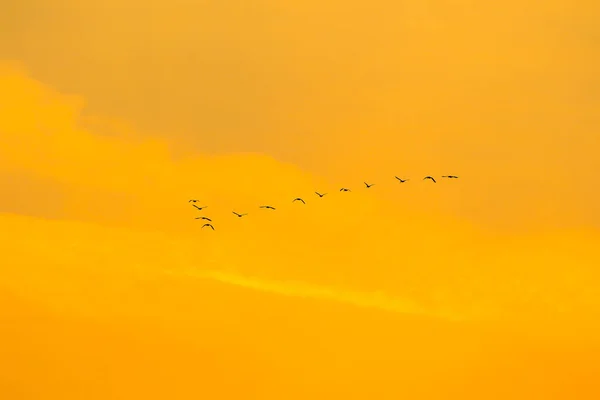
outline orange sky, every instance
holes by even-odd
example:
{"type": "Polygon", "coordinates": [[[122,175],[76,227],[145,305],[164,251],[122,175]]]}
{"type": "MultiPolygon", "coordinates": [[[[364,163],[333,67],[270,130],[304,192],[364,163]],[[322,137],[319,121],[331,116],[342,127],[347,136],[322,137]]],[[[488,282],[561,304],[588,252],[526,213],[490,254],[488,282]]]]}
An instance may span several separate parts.
{"type": "Polygon", "coordinates": [[[4,260],[0,269],[0,336],[0,397],[11,399],[287,398],[558,399],[598,398],[599,329],[600,192],[594,182],[600,167],[600,61],[598,45],[600,7],[593,2],[535,1],[525,5],[435,1],[307,2],[294,6],[268,0],[256,2],[125,1],[22,1],[0,15],[0,112],[0,250],[4,260]],[[200,198],[217,230],[201,230],[188,198],[200,198]],[[459,174],[457,181],[422,182],[427,175],[459,174]],[[231,210],[250,213],[243,220],[233,217],[231,210]],[[279,208],[273,212],[256,208],[263,203],[279,208]],[[412,178],[405,184],[397,184],[394,175],[412,178]],[[316,190],[330,193],[321,200],[312,193],[316,190]],[[377,184],[367,191],[361,183],[366,180],[377,184]],[[340,186],[352,188],[352,193],[338,193],[340,186]],[[299,195],[307,205],[290,202],[299,195]]]}

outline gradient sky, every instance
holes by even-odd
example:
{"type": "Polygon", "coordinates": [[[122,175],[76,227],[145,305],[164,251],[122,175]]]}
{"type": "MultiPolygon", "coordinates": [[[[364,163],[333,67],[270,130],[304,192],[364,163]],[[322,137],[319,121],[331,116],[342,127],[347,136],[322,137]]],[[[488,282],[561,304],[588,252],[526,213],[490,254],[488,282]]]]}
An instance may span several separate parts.
{"type": "Polygon", "coordinates": [[[6,261],[0,268],[0,319],[8,329],[0,332],[0,397],[29,399],[234,398],[406,398],[573,399],[600,397],[591,377],[600,375],[600,296],[596,293],[600,280],[600,186],[595,184],[600,166],[600,6],[594,2],[541,1],[495,4],[471,1],[306,1],[292,6],[273,1],[137,1],[12,0],[0,16],[0,251],[6,261]],[[201,230],[188,198],[200,198],[217,231],[201,230]],[[459,174],[457,181],[422,182],[423,175],[459,174]],[[394,175],[412,178],[407,184],[397,184],[394,175]],[[258,210],[260,204],[273,204],[278,211],[258,210]],[[249,212],[247,218],[236,219],[230,211],[249,212]],[[297,195],[307,199],[306,206],[291,202],[297,195]],[[330,193],[318,200],[314,190],[330,193]],[[377,183],[367,191],[362,181],[377,183]],[[341,185],[354,192],[339,194],[341,185]]]}

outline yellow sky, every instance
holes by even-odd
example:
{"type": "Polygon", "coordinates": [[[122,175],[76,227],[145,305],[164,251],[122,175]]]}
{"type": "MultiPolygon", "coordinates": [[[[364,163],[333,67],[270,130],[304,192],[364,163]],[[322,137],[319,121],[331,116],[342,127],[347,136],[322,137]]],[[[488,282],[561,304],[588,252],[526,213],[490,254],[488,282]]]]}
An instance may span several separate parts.
{"type": "MultiPolygon", "coordinates": [[[[6,58],[21,60],[32,75],[62,92],[80,94],[87,100],[83,114],[123,119],[145,132],[173,141],[177,155],[218,154],[225,152],[259,152],[338,181],[383,180],[395,173],[412,175],[453,173],[468,176],[471,183],[444,197],[444,205],[428,203],[465,218],[515,229],[530,229],[532,224],[564,227],[600,224],[597,193],[588,183],[599,166],[596,155],[600,82],[596,72],[600,67],[597,45],[599,7],[592,1],[504,2],[500,5],[468,1],[393,2],[378,0],[366,6],[360,2],[313,2],[284,6],[278,1],[244,2],[128,1],[95,2],[64,1],[60,7],[17,1],[1,18],[8,31],[0,40],[6,58]],[[27,10],[42,6],[43,14],[27,10]]],[[[111,130],[98,129],[106,136],[111,130]]]]}
{"type": "Polygon", "coordinates": [[[600,191],[594,183],[600,167],[600,60],[598,47],[600,7],[593,2],[537,1],[524,5],[436,1],[306,2],[291,6],[280,2],[102,1],[14,1],[0,17],[0,112],[0,252],[0,317],[10,328],[0,335],[0,396],[8,398],[199,398],[367,398],[534,398],[596,398],[600,390],[591,386],[598,346],[599,295],[600,191]],[[427,175],[457,174],[461,179],[434,184],[421,181],[427,175]],[[212,217],[216,231],[201,230],[197,215],[212,217]],[[186,201],[196,197],[209,208],[198,214],[186,201]],[[277,211],[258,210],[260,204],[272,204],[277,211]],[[400,186],[393,175],[412,178],[400,186]],[[314,195],[315,189],[329,194],[321,200],[314,195]],[[238,220],[230,211],[250,213],[238,220]],[[564,397],[577,387],[579,397],[564,397]],[[291,203],[300,195],[308,204],[291,203]],[[222,388],[235,380],[239,388],[222,388]],[[365,190],[363,180],[377,184],[365,190]]]}

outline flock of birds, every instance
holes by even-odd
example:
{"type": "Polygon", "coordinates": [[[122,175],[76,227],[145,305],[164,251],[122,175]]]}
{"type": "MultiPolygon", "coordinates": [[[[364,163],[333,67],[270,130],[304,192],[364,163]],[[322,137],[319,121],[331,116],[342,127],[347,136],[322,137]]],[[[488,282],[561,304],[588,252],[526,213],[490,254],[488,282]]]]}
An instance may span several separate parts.
{"type": "MultiPolygon", "coordinates": [[[[200,216],[195,218],[196,220],[209,221],[204,223],[201,228],[211,228],[214,232],[215,228],[212,224],[212,219],[205,216],[200,216]]],[[[202,211],[209,206],[199,206],[194,203],[199,203],[199,199],[192,199],[188,201],[188,202],[199,211],[202,211]]],[[[270,205],[260,205],[259,208],[271,210],[275,211],[277,209],[270,205]]],[[[239,218],[245,217],[249,213],[239,213],[235,211],[232,211],[233,214],[239,218]]],[[[405,183],[411,179],[403,179],[395,175],[395,179],[400,183],[405,183]]],[[[425,180],[430,180],[434,183],[438,183],[435,178],[431,176],[427,176],[422,179],[425,180]]],[[[291,202],[300,202],[303,204],[307,204],[301,197],[297,197],[291,202]]],[[[457,179],[459,176],[451,175],[445,175],[441,178],[452,179],[457,179]]],[[[374,183],[363,182],[366,188],[368,189],[375,185],[374,183]]],[[[323,198],[327,193],[314,192],[319,198],[323,198]]],[[[341,192],[352,192],[347,188],[343,187],[338,190],[341,192]]]]}

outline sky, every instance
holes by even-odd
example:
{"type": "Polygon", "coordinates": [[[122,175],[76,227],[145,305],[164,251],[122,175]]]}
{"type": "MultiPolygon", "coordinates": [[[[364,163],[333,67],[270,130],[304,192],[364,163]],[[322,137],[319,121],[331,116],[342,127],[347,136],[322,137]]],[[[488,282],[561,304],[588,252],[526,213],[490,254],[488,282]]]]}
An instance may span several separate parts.
{"type": "Polygon", "coordinates": [[[598,398],[600,387],[591,378],[599,373],[600,271],[600,192],[595,176],[600,167],[600,47],[600,6],[591,1],[478,2],[474,1],[340,1],[288,4],[272,1],[91,1],[9,0],[0,13],[0,245],[4,261],[0,272],[0,368],[0,397],[29,399],[234,398],[262,399],[299,398],[530,399],[598,398]],[[459,175],[457,180],[422,181],[423,176],[459,175]],[[210,217],[216,230],[201,229],[200,215],[210,217]],[[200,213],[187,202],[194,197],[207,208],[200,213]],[[274,211],[257,208],[265,203],[278,208],[274,211]],[[411,179],[401,185],[393,176],[411,179]],[[237,219],[231,211],[249,214],[237,219]]]}

